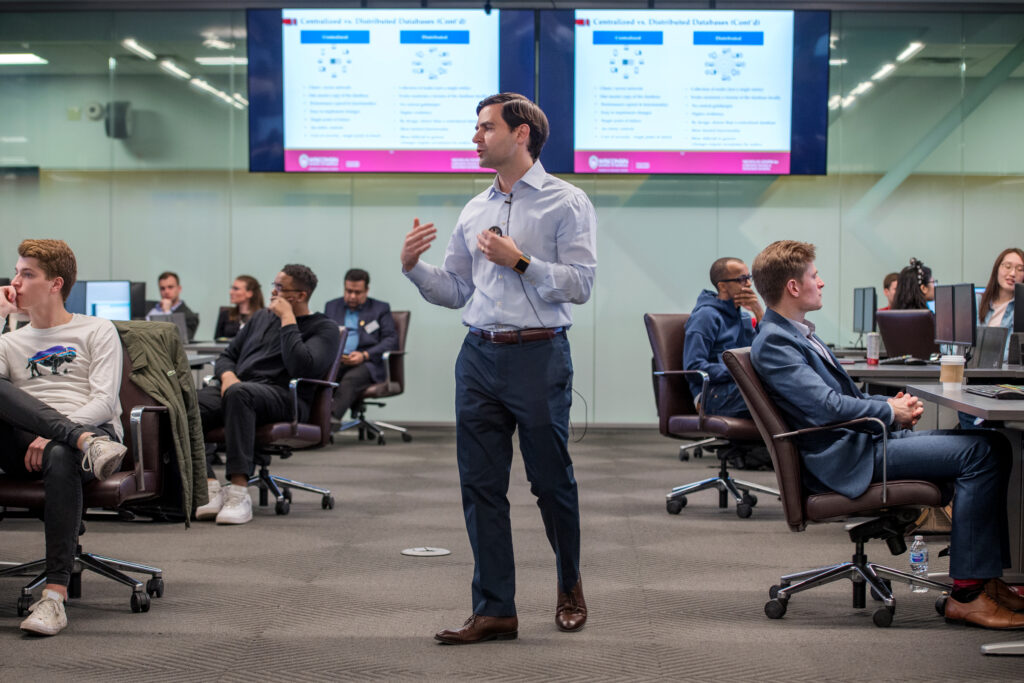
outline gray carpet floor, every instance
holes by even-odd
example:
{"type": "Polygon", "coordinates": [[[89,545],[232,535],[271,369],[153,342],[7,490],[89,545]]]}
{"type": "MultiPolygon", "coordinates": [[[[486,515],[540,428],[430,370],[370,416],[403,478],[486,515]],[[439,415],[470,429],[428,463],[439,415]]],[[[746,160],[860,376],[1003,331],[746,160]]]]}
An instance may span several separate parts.
{"type": "MultiPolygon", "coordinates": [[[[463,526],[452,429],[419,428],[410,444],[393,437],[385,446],[358,442],[352,434],[340,434],[334,446],[274,463],[276,473],[332,488],[338,504],[334,510],[322,510],[318,497],[296,492],[289,516],[276,516],[272,508],[258,508],[253,523],[237,527],[90,520],[83,542],[85,550],[162,567],[167,589],[146,614],[129,612],[129,590],[90,574],[83,579],[83,596],[69,606],[70,628],[54,639],[29,638],[17,630],[16,599],[21,578],[0,579],[0,681],[502,680],[905,681],[1022,680],[1024,658],[981,656],[980,644],[1005,639],[1007,635],[948,625],[934,612],[935,593],[920,595],[898,586],[896,620],[888,630],[873,626],[869,609],[852,609],[848,581],[794,596],[784,619],[771,621],[762,613],[769,586],[782,574],[847,559],[853,551],[841,525],[819,525],[797,534],[786,527],[778,501],[762,495],[751,519],[738,519],[732,507],[719,509],[715,492],[695,493],[679,516],[666,514],[663,496],[671,486],[711,476],[715,463],[706,459],[677,460],[677,445],[651,430],[592,430],[572,450],[581,493],[584,583],[591,616],[582,633],[562,634],[554,627],[555,564],[517,454],[510,495],[516,549],[520,638],[462,648],[440,645],[431,638],[437,629],[458,625],[469,615],[472,558],[463,526]],[[403,557],[402,548],[439,545],[452,551],[447,557],[403,557]]],[[[42,555],[42,526],[37,520],[9,518],[0,523],[0,559],[23,561],[42,555]]],[[[893,557],[876,541],[868,550],[871,558],[904,568],[907,556],[893,557]]],[[[943,570],[942,538],[931,540],[933,570],[943,570]]],[[[771,472],[740,472],[736,476],[775,486],[771,472]]]]}

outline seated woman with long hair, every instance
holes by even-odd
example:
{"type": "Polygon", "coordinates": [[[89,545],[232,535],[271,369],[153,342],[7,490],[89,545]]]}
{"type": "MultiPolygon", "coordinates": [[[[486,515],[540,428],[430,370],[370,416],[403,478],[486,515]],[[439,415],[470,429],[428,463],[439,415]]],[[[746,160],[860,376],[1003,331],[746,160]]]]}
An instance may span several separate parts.
{"type": "Polygon", "coordinates": [[[995,261],[987,284],[978,306],[978,324],[984,326],[1003,327],[1012,331],[1014,319],[1014,299],[1015,285],[1024,281],[1024,250],[1012,247],[1003,250],[995,261]]]}
{"type": "Polygon", "coordinates": [[[240,275],[234,280],[229,292],[229,296],[232,306],[221,307],[219,313],[214,336],[217,340],[233,338],[255,312],[265,307],[264,300],[259,282],[254,277],[247,275],[240,275]]]}
{"type": "Polygon", "coordinates": [[[928,308],[927,302],[934,300],[934,292],[936,281],[932,276],[932,270],[921,261],[915,258],[910,258],[910,265],[900,271],[896,292],[891,306],[891,310],[919,310],[928,308]]]}

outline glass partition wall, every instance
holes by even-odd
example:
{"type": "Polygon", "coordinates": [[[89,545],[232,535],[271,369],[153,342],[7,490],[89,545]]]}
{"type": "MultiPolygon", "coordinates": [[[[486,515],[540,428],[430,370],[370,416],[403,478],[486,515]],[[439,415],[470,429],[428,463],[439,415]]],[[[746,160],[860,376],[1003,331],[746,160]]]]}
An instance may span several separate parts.
{"type": "MultiPolygon", "coordinates": [[[[285,262],[305,262],[321,277],[313,309],[341,294],[342,276],[349,267],[365,267],[372,275],[371,295],[413,312],[406,395],[390,402],[389,412],[408,421],[453,421],[452,369],[461,337],[460,313],[427,305],[400,273],[397,251],[414,217],[439,223],[442,238],[424,258],[438,264],[447,234],[464,203],[491,181],[485,176],[249,174],[248,169],[245,13],[233,11],[4,13],[0,22],[0,51],[26,63],[0,65],[0,261],[12,268],[20,238],[48,236],[66,239],[78,254],[80,278],[145,280],[154,299],[157,273],[170,269],[180,273],[185,301],[202,315],[198,338],[211,338],[216,315],[234,277],[247,272],[267,285],[285,262]]],[[[840,345],[851,341],[853,288],[874,285],[916,256],[930,266],[939,281],[985,283],[994,257],[1006,246],[1021,246],[1024,199],[1024,13],[832,13],[828,175],[799,177],[673,176],[669,177],[567,176],[591,195],[599,219],[599,274],[591,302],[576,309],[571,334],[578,392],[573,422],[650,423],[655,419],[643,312],[690,311],[715,257],[732,254],[750,262],[761,247],[778,238],[804,239],[818,245],[818,266],[826,285],[825,308],[813,317],[823,338],[840,345]]],[[[561,121],[552,121],[552,135],[571,135],[561,121]]]]}

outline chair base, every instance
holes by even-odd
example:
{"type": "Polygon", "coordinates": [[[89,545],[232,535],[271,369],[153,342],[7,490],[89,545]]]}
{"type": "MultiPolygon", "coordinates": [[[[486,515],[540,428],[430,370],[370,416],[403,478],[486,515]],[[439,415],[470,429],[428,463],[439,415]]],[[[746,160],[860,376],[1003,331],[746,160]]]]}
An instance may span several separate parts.
{"type": "Polygon", "coordinates": [[[324,488],[278,476],[272,475],[266,465],[261,465],[257,474],[249,479],[249,486],[257,485],[259,489],[259,505],[264,507],[269,504],[269,497],[272,492],[275,502],[275,512],[279,515],[289,514],[292,497],[291,489],[296,489],[320,495],[322,509],[333,509],[335,505],[335,500],[330,490],[324,488]]]}
{"type": "Polygon", "coordinates": [[[725,454],[719,454],[720,468],[717,476],[675,487],[666,497],[666,509],[669,514],[679,514],[686,505],[688,494],[712,488],[719,489],[719,508],[727,507],[730,494],[735,502],[737,514],[740,518],[749,518],[752,514],[752,509],[757,503],[757,498],[750,492],[753,491],[776,497],[780,495],[778,490],[743,480],[733,479],[728,472],[725,454]]]}
{"type": "Polygon", "coordinates": [[[406,428],[381,421],[373,421],[366,419],[365,414],[361,413],[356,415],[355,419],[342,423],[336,432],[342,432],[353,428],[358,429],[358,437],[360,441],[375,439],[379,445],[384,445],[386,441],[383,430],[387,429],[400,433],[403,442],[411,442],[413,437],[406,428]]]}
{"type": "Polygon", "coordinates": [[[856,609],[865,609],[867,590],[870,586],[873,598],[883,604],[872,614],[875,625],[885,627],[891,624],[896,605],[891,588],[891,580],[911,585],[925,586],[939,591],[938,604],[943,602],[951,590],[951,586],[868,561],[863,551],[863,544],[859,543],[851,561],[782,576],[779,584],[772,586],[769,592],[770,600],[765,606],[765,614],[772,619],[781,618],[786,612],[789,600],[794,594],[842,579],[852,580],[852,606],[856,609]]]}
{"type": "MultiPolygon", "coordinates": [[[[74,564],[68,588],[68,597],[74,599],[81,598],[81,578],[84,571],[89,571],[132,588],[130,604],[132,612],[148,612],[150,607],[150,597],[162,597],[164,586],[161,569],[138,563],[125,561],[85,552],[78,546],[74,559],[74,564]],[[145,584],[123,572],[147,574],[151,577],[145,584]]],[[[46,584],[45,559],[0,569],[0,577],[9,576],[31,576],[35,574],[34,578],[21,589],[21,594],[18,599],[18,616],[24,616],[32,602],[32,591],[46,584]]]]}

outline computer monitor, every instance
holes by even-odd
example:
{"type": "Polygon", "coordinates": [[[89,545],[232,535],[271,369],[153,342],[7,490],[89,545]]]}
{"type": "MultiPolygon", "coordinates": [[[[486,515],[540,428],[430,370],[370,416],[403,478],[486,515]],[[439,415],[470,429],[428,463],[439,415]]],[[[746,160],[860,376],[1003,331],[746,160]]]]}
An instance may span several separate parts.
{"type": "Polygon", "coordinates": [[[86,282],[78,279],[74,284],[68,297],[65,302],[65,308],[69,313],[78,314],[86,314],[86,282]]]}
{"type": "Polygon", "coordinates": [[[936,285],[934,297],[935,311],[935,342],[940,343],[954,343],[955,329],[954,320],[955,316],[954,295],[954,285],[936,285]]]}
{"type": "Polygon", "coordinates": [[[974,347],[976,340],[976,328],[978,321],[977,309],[973,283],[953,285],[953,338],[952,343],[974,347]]]}
{"type": "Polygon", "coordinates": [[[877,308],[877,295],[874,287],[854,288],[854,309],[853,332],[860,334],[875,332],[875,312],[877,308]]]}
{"type": "Polygon", "coordinates": [[[131,291],[130,282],[126,280],[111,280],[109,281],[87,281],[85,289],[85,314],[112,320],[131,320],[131,291]]]}
{"type": "Polygon", "coordinates": [[[1017,283],[1015,286],[1014,307],[1015,313],[1013,331],[1015,333],[1024,332],[1024,283],[1017,283]]]}
{"type": "Polygon", "coordinates": [[[4,278],[0,277],[0,286],[8,286],[11,284],[11,280],[8,278],[4,278]]]}
{"type": "Polygon", "coordinates": [[[130,299],[131,319],[136,320],[144,320],[149,309],[146,306],[146,282],[130,282],[130,299]]]}

